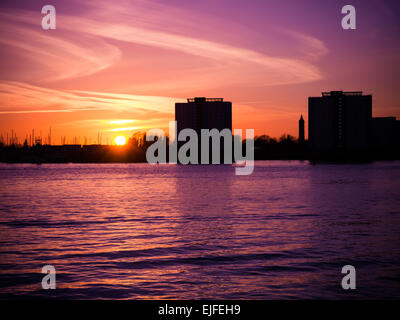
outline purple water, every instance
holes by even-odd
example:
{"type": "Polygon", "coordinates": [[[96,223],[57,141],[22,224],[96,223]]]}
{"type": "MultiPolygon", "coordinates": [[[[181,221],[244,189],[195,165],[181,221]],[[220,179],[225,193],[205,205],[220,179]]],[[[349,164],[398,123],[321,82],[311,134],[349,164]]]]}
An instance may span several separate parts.
{"type": "Polygon", "coordinates": [[[289,161],[259,161],[251,176],[236,176],[232,166],[191,166],[132,164],[0,165],[0,298],[27,297],[146,299],[274,299],[323,298],[332,299],[371,298],[400,298],[400,162],[383,162],[359,165],[311,165],[307,162],[289,161]],[[56,268],[57,290],[43,290],[41,268],[48,263],[56,268]],[[356,268],[357,290],[343,290],[341,268],[348,263],[356,268]]]}

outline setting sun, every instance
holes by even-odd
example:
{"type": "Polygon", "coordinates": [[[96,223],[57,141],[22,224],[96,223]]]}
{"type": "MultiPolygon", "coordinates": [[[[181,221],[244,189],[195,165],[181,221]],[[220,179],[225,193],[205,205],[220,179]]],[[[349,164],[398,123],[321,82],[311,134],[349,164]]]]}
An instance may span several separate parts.
{"type": "Polygon", "coordinates": [[[123,136],[120,136],[116,137],[114,141],[116,145],[125,145],[126,143],[126,138],[123,136]]]}

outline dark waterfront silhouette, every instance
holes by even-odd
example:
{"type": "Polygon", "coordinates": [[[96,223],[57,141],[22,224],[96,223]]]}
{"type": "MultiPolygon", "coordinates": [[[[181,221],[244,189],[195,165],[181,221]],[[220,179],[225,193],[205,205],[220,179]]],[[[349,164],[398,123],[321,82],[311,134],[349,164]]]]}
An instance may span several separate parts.
{"type": "Polygon", "coordinates": [[[153,142],[146,142],[144,134],[135,134],[129,139],[127,144],[123,146],[109,145],[101,145],[97,144],[93,145],[68,144],[64,145],[42,145],[39,143],[32,146],[23,145],[23,146],[14,145],[8,146],[0,145],[0,162],[21,163],[66,163],[70,162],[81,163],[103,163],[146,162],[146,153],[147,147],[153,142]]]}
{"type": "Polygon", "coordinates": [[[400,146],[400,121],[396,121],[395,117],[383,118],[372,118],[372,95],[365,95],[360,91],[347,92],[339,91],[331,91],[329,92],[322,92],[322,97],[310,97],[308,100],[308,145],[309,159],[319,160],[324,159],[340,161],[345,160],[367,161],[383,159],[398,159],[400,146]]]}
{"type": "MultiPolygon", "coordinates": [[[[309,97],[308,102],[308,140],[305,139],[305,126],[303,116],[299,119],[299,136],[283,135],[279,138],[273,138],[267,135],[255,136],[254,141],[254,150],[255,160],[301,160],[339,162],[366,162],[376,160],[389,160],[400,159],[400,121],[393,117],[372,118],[372,95],[364,95],[360,92],[331,91],[322,93],[322,97],[309,97]]],[[[136,133],[129,140],[126,146],[94,145],[79,144],[55,146],[51,145],[42,145],[42,139],[35,139],[32,133],[32,146],[26,139],[23,145],[17,144],[13,133],[10,145],[0,141],[0,162],[17,163],[63,163],[67,162],[88,163],[103,163],[146,162],[146,149],[154,142],[146,142],[145,133],[136,133]]],[[[191,129],[195,131],[199,138],[201,129],[232,130],[232,103],[219,98],[196,97],[188,99],[187,103],[175,103],[175,118],[177,122],[177,134],[184,129],[191,129]]],[[[224,143],[220,142],[220,159],[223,164],[224,143]]],[[[178,151],[184,142],[178,141],[178,151]]],[[[212,156],[211,143],[210,144],[210,164],[212,156]]],[[[201,154],[200,147],[198,152],[200,164],[201,154]]]]}

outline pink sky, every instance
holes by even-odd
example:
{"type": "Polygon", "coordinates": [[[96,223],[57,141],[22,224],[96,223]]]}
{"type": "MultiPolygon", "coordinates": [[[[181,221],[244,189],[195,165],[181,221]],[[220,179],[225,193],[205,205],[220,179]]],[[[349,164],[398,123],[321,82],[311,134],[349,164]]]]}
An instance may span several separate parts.
{"type": "Polygon", "coordinates": [[[86,138],[94,144],[100,132],[103,144],[121,134],[128,137],[137,131],[144,131],[150,128],[167,128],[169,120],[174,120],[174,103],[193,96],[222,97],[233,102],[233,127],[238,128],[254,128],[257,134],[276,136],[286,133],[297,136],[297,122],[301,113],[307,120],[307,96],[319,96],[322,91],[338,90],[351,91],[359,90],[373,95],[373,112],[375,116],[400,116],[400,106],[397,94],[399,86],[399,6],[396,2],[382,1],[353,1],[357,14],[357,30],[345,30],[341,28],[341,7],[347,3],[340,1],[200,1],[116,1],[53,1],[57,14],[57,30],[45,30],[41,28],[41,1],[6,1],[1,4],[0,23],[0,68],[0,132],[4,137],[14,129],[21,141],[33,129],[44,136],[52,128],[52,143],[60,143],[61,136],[86,138]]]}

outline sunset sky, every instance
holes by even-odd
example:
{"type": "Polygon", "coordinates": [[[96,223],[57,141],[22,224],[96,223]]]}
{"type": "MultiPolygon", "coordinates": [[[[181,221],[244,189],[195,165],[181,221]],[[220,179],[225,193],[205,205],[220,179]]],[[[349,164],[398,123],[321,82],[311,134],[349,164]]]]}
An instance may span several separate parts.
{"type": "Polygon", "coordinates": [[[338,90],[363,92],[373,95],[373,116],[400,116],[399,86],[400,82],[400,6],[398,1],[307,1],[179,0],[157,1],[152,0],[110,1],[12,1],[0,2],[0,132],[4,137],[14,129],[21,142],[34,128],[36,134],[46,136],[51,126],[53,144],[59,144],[62,136],[67,136],[68,141],[77,136],[95,143],[100,132],[104,144],[108,136],[110,143],[118,135],[130,136],[135,132],[155,128],[167,128],[169,120],[174,120],[174,103],[195,96],[222,97],[233,103],[233,128],[254,128],[257,134],[266,134],[277,137],[284,133],[297,136],[300,113],[307,119],[307,96],[320,96],[322,91],[338,90]],[[343,30],[341,26],[341,7],[347,4],[355,5],[357,15],[357,30],[343,30]],[[50,3],[56,7],[57,30],[43,30],[41,26],[41,7],[50,3]]]}

